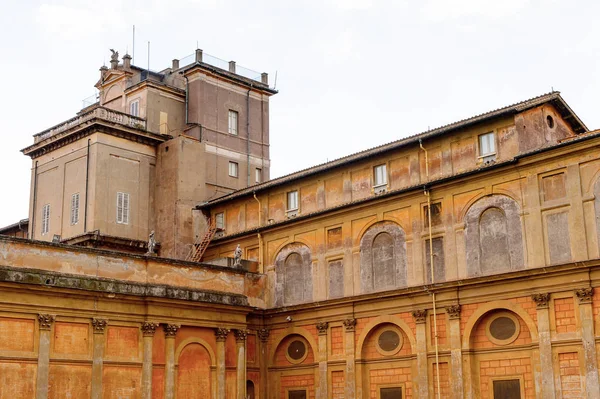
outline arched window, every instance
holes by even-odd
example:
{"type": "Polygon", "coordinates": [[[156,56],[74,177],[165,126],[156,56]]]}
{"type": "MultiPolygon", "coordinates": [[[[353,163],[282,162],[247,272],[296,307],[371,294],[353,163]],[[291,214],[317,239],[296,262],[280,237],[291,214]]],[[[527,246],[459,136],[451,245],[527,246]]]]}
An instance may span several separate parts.
{"type": "Polygon", "coordinates": [[[312,279],[312,259],[310,250],[306,245],[299,243],[290,243],[280,250],[275,259],[275,306],[291,305],[311,301],[313,288],[312,279]]]}
{"type": "Polygon", "coordinates": [[[506,217],[503,211],[496,207],[490,207],[485,210],[480,217],[479,226],[479,241],[481,256],[481,270],[483,274],[489,274],[494,272],[494,270],[500,270],[510,268],[510,260],[507,234],[508,234],[506,217]]]}
{"type": "Polygon", "coordinates": [[[370,227],[365,233],[361,239],[360,246],[360,261],[361,267],[360,271],[361,285],[362,292],[372,292],[403,287],[406,286],[406,251],[405,234],[401,227],[392,222],[380,222],[370,227]]]}

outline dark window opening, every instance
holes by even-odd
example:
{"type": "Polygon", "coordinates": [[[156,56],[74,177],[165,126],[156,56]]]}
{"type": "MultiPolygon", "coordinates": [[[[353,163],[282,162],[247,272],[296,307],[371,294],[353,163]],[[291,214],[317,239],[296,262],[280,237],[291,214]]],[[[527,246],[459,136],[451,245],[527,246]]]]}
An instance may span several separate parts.
{"type": "Polygon", "coordinates": [[[402,388],[400,387],[390,387],[386,388],[380,388],[380,399],[402,399],[402,388]]]}
{"type": "Polygon", "coordinates": [[[288,391],[288,399],[307,399],[307,394],[306,390],[292,390],[288,391]]]}
{"type": "Polygon", "coordinates": [[[517,378],[513,380],[501,380],[493,381],[493,399],[521,399],[520,382],[517,378]]]}

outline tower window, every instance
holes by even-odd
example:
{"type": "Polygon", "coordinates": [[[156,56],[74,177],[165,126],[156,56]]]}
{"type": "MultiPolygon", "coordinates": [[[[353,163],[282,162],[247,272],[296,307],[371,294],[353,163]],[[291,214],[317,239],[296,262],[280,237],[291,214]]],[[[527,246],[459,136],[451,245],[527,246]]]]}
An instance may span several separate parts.
{"type": "Polygon", "coordinates": [[[255,182],[257,183],[261,183],[262,181],[262,170],[260,168],[256,168],[255,171],[255,182]]]}
{"type": "Polygon", "coordinates": [[[71,202],[70,225],[75,225],[78,223],[79,219],[79,193],[76,193],[72,195],[71,202]]]}
{"type": "Polygon", "coordinates": [[[47,234],[49,230],[50,205],[46,203],[43,207],[42,212],[42,229],[41,233],[43,234],[47,234]]]}
{"type": "Polygon", "coordinates": [[[117,192],[117,211],[116,220],[118,224],[128,224],[129,218],[129,209],[130,199],[128,193],[121,192],[117,192]]]}
{"type": "Polygon", "coordinates": [[[239,171],[239,167],[238,163],[230,161],[229,164],[229,176],[237,178],[238,176],[239,171]]]}
{"type": "Polygon", "coordinates": [[[228,132],[229,134],[238,135],[238,113],[237,111],[229,110],[228,117],[228,132]]]}

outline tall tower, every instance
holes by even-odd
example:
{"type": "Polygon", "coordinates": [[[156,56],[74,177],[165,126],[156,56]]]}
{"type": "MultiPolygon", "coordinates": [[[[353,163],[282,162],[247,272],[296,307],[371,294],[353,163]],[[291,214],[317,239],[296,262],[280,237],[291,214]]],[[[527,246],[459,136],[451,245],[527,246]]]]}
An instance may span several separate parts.
{"type": "Polygon", "coordinates": [[[173,60],[171,67],[157,72],[131,65],[131,56],[125,55],[119,64],[118,53],[113,51],[110,68],[101,67],[99,80],[95,85],[99,92],[96,102],[85,107],[73,118],[35,135],[34,144],[21,151],[33,160],[30,204],[29,238],[73,244],[115,248],[127,251],[144,252],[149,233],[153,230],[160,244],[160,256],[184,259],[194,241],[192,208],[199,203],[269,179],[269,97],[277,92],[269,87],[267,76],[205,54],[199,49],[194,54],[181,60],[173,60]]]}

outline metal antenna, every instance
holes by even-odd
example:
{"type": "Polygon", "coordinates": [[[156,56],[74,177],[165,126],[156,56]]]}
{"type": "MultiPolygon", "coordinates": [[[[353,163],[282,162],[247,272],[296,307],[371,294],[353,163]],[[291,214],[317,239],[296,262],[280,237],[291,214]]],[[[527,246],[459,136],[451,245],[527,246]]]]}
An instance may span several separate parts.
{"type": "Polygon", "coordinates": [[[150,67],[149,69],[150,61],[150,41],[148,41],[148,58],[147,65],[148,75],[149,77],[150,67]]]}
{"type": "Polygon", "coordinates": [[[133,25],[133,41],[132,58],[132,64],[134,64],[135,56],[135,25],[133,25]]]}
{"type": "Polygon", "coordinates": [[[273,89],[275,90],[276,89],[277,81],[277,77],[278,71],[276,71],[275,76],[273,89]]]}

